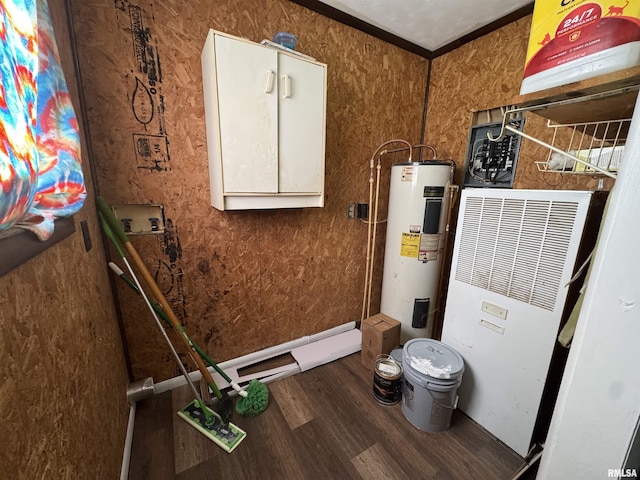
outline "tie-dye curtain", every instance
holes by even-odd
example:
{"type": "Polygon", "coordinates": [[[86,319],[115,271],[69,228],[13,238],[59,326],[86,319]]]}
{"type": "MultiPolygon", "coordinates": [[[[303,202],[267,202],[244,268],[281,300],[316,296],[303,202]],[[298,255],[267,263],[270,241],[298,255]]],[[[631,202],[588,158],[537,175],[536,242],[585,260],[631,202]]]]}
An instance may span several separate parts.
{"type": "Polygon", "coordinates": [[[0,35],[2,42],[0,55],[0,231],[14,226],[31,230],[43,241],[53,233],[54,218],[72,215],[80,209],[86,196],[81,164],[78,126],[61,67],[46,0],[0,0],[0,35]]]}

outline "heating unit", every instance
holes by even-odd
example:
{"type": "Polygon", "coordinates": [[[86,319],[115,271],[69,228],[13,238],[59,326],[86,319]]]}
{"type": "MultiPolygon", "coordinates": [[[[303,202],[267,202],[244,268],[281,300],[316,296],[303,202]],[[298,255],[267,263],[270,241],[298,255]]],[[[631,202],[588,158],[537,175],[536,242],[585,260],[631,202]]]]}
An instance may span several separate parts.
{"type": "Polygon", "coordinates": [[[583,191],[506,190],[470,188],[462,192],[441,341],[457,350],[464,358],[466,370],[459,392],[459,408],[470,417],[524,458],[529,453],[557,336],[566,302],[569,282],[573,274],[593,193],[583,191]]]}

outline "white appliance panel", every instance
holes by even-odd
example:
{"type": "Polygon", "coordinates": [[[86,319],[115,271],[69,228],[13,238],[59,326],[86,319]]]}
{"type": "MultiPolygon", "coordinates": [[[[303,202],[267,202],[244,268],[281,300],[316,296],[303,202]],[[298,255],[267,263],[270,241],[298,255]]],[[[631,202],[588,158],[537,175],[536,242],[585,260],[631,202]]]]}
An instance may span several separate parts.
{"type": "Polygon", "coordinates": [[[457,350],[464,357],[466,370],[459,392],[459,408],[524,458],[528,453],[568,289],[567,284],[572,275],[592,192],[464,189],[462,194],[442,336],[442,341],[457,350]]]}

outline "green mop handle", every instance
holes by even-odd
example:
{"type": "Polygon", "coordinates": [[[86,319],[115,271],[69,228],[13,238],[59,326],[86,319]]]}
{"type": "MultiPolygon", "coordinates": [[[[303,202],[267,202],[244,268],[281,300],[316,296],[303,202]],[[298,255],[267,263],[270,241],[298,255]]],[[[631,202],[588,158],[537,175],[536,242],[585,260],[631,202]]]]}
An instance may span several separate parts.
{"type": "MultiPolygon", "coordinates": [[[[180,368],[188,383],[191,387],[201,410],[204,412],[207,423],[210,423],[214,421],[214,416],[207,408],[204,402],[191,381],[187,371],[180,361],[178,355],[165,332],[163,330],[162,332],[165,338],[168,343],[170,348],[178,363],[180,368]]],[[[101,211],[98,211],[98,216],[104,231],[108,238],[111,240],[124,262],[128,265],[126,258],[117,239],[101,211]]],[[[136,291],[145,297],[147,303],[151,306],[151,302],[142,291],[135,286],[136,291]]],[[[155,319],[159,328],[163,329],[156,316],[155,319]]]]}
{"type": "MultiPolygon", "coordinates": [[[[106,225],[108,230],[111,230],[111,235],[107,234],[113,242],[115,237],[126,247],[128,252],[131,254],[147,285],[152,291],[157,300],[159,300],[172,326],[181,333],[180,337],[187,348],[193,361],[197,364],[199,370],[208,385],[214,390],[215,383],[210,373],[207,369],[202,359],[196,351],[192,348],[184,331],[180,323],[147,268],[118,222],[107,202],[103,197],[99,196],[96,199],[96,204],[99,211],[102,215],[102,219],[106,225]]],[[[121,249],[118,249],[119,253],[123,253],[121,249]]],[[[122,259],[127,259],[123,254],[122,259]]]]}
{"type": "MultiPolygon", "coordinates": [[[[246,397],[245,390],[235,382],[196,344],[188,337],[187,337],[190,344],[207,363],[216,370],[216,372],[222,376],[224,380],[228,382],[241,396],[246,397]]],[[[109,265],[112,270],[133,290],[140,295],[139,289],[137,287],[116,264],[110,261],[109,265]]],[[[171,324],[161,306],[152,301],[151,303],[152,307],[157,314],[161,318],[169,325],[171,324]]],[[[187,335],[184,329],[182,334],[187,335]]],[[[215,389],[212,388],[215,395],[215,389]]]]}
{"type": "Polygon", "coordinates": [[[121,246],[112,229],[110,228],[101,211],[98,211],[98,216],[103,230],[114,246],[119,254],[120,258],[126,258],[121,246]]]}
{"type": "MultiPolygon", "coordinates": [[[[110,261],[109,266],[132,290],[138,294],[141,294],[138,288],[115,263],[111,262],[110,261]]],[[[198,354],[208,363],[220,373],[216,364],[207,356],[205,352],[200,349],[187,335],[185,330],[180,327],[181,331],[180,333],[186,336],[191,347],[195,349],[198,354]]],[[[156,302],[150,301],[151,306],[158,316],[170,327],[171,323],[161,306],[156,302]]],[[[222,394],[215,383],[209,387],[211,387],[214,394],[218,399],[222,399],[222,394]]]]}

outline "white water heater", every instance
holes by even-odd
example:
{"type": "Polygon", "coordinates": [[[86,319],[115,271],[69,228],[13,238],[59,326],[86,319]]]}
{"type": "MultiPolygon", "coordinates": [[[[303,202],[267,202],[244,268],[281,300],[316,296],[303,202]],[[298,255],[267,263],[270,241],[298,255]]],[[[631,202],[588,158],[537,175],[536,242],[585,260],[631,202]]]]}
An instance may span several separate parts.
{"type": "Polygon", "coordinates": [[[444,232],[448,205],[448,187],[452,183],[455,165],[450,161],[433,161],[399,163],[392,166],[391,172],[381,302],[381,312],[401,322],[401,342],[405,343],[408,339],[429,337],[432,333],[440,278],[444,232]]]}

